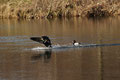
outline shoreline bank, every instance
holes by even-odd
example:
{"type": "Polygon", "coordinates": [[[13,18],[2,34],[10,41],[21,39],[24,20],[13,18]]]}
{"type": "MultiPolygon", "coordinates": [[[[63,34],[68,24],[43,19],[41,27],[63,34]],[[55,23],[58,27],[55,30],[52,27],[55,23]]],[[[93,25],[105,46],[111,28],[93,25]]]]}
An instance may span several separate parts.
{"type": "Polygon", "coordinates": [[[35,1],[29,0],[18,0],[20,1],[14,0],[8,0],[8,1],[1,3],[0,10],[0,19],[10,19],[14,18],[19,19],[36,19],[47,18],[49,19],[57,17],[61,18],[62,17],[86,17],[91,18],[100,17],[104,17],[115,16],[120,15],[120,1],[116,0],[95,0],[97,1],[91,0],[33,0],[35,1]]]}

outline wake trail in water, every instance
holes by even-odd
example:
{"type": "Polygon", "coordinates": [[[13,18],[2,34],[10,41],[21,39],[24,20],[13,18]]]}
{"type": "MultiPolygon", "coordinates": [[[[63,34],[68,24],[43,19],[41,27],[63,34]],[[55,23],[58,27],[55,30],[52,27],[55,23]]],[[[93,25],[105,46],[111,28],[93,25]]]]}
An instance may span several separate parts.
{"type": "Polygon", "coordinates": [[[99,47],[112,46],[120,46],[120,43],[114,43],[110,44],[81,44],[77,46],[71,45],[53,45],[51,48],[47,47],[37,47],[31,49],[33,50],[64,50],[71,49],[80,48],[93,47],[99,47]]]}

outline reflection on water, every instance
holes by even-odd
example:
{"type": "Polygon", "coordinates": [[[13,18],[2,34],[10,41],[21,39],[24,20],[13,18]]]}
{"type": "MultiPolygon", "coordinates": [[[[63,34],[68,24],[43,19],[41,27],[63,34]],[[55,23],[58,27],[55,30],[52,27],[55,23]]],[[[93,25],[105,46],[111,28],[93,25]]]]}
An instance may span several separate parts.
{"type": "Polygon", "coordinates": [[[15,20],[0,20],[0,80],[120,80],[120,45],[120,22],[119,24],[120,20],[119,16],[114,18],[100,19],[101,20],[94,19],[96,20],[88,19],[75,18],[65,19],[43,20],[23,20],[19,21],[15,20]],[[29,39],[31,36],[40,36],[42,35],[48,35],[52,41],[53,46],[54,45],[71,45],[72,40],[76,40],[82,43],[83,44],[90,44],[93,46],[91,47],[82,47],[62,50],[32,50],[33,48],[42,47],[43,47],[43,45],[33,41],[29,39]]]}
{"type": "Polygon", "coordinates": [[[42,58],[43,56],[44,60],[49,60],[51,57],[52,51],[50,50],[46,50],[42,55],[41,53],[36,55],[36,54],[31,57],[33,61],[34,60],[37,60],[42,58]]]}

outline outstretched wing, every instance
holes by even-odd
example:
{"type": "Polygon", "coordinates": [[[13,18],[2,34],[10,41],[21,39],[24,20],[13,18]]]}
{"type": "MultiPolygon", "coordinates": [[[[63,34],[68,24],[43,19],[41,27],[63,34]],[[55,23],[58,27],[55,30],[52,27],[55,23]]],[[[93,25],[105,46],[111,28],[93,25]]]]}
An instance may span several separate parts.
{"type": "Polygon", "coordinates": [[[50,37],[44,36],[40,37],[31,37],[30,39],[32,40],[43,44],[47,47],[51,47],[51,42],[49,38],[50,37]]]}
{"type": "Polygon", "coordinates": [[[31,37],[30,39],[37,42],[42,43],[43,43],[43,41],[41,37],[31,37]]]}

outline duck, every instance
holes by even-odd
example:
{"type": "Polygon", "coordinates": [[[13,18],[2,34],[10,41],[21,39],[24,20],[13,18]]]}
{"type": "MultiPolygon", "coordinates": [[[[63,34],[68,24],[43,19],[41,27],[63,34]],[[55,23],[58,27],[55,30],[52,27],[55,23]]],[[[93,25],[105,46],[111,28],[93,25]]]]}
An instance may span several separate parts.
{"type": "Polygon", "coordinates": [[[75,40],[73,40],[73,44],[74,46],[78,46],[82,43],[80,43],[75,40]]]}
{"type": "Polygon", "coordinates": [[[43,36],[39,37],[30,37],[31,40],[38,42],[45,45],[47,47],[52,47],[52,44],[50,38],[47,36],[43,36]]]}

